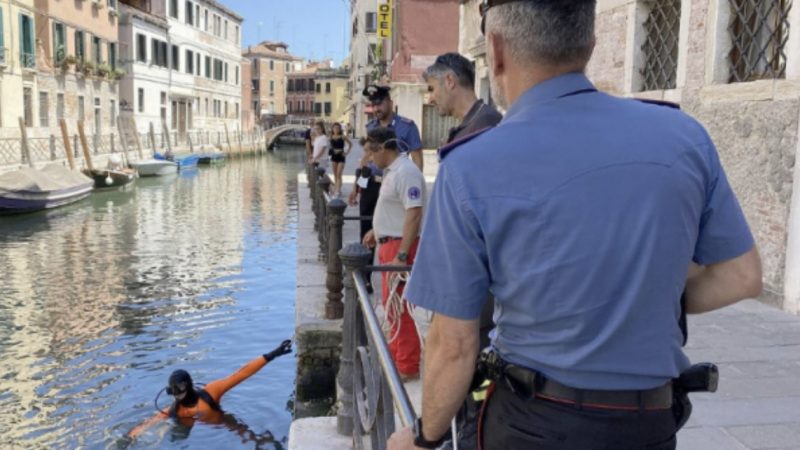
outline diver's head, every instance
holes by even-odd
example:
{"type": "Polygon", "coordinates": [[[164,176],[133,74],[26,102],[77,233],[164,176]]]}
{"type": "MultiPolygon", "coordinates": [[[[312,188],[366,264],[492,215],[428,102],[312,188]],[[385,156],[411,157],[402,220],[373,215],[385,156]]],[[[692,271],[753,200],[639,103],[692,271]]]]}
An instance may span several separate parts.
{"type": "Polygon", "coordinates": [[[170,375],[166,391],[168,395],[174,396],[177,401],[181,401],[185,399],[188,393],[192,393],[194,390],[192,378],[187,371],[180,369],[175,371],[170,375]]]}

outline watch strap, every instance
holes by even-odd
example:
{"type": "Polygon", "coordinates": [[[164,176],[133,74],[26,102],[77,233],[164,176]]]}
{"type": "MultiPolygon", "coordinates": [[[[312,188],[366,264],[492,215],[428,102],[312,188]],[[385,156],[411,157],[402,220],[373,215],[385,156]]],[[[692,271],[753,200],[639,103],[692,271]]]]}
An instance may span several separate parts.
{"type": "Polygon", "coordinates": [[[421,448],[430,449],[435,449],[439,448],[443,444],[446,439],[447,435],[446,433],[436,441],[429,441],[424,438],[422,422],[422,418],[418,417],[415,423],[414,430],[414,445],[421,448]]]}

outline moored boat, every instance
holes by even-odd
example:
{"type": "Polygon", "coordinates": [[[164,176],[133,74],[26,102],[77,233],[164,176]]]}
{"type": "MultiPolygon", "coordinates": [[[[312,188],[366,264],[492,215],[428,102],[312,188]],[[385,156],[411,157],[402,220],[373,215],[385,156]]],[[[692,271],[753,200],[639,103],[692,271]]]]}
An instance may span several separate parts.
{"type": "Polygon", "coordinates": [[[177,164],[179,170],[186,170],[197,167],[200,158],[198,154],[171,155],[173,156],[169,157],[166,155],[159,153],[154,153],[154,159],[158,160],[162,160],[171,161],[177,164]]]}
{"type": "Polygon", "coordinates": [[[141,160],[131,163],[132,167],[137,171],[139,175],[144,177],[149,176],[163,176],[177,173],[178,169],[178,164],[174,162],[170,161],[154,159],[149,159],[147,160],[141,160]]]}
{"type": "Polygon", "coordinates": [[[77,172],[72,171],[62,166],[53,164],[47,166],[41,170],[26,168],[0,175],[0,214],[15,214],[26,213],[49,209],[74,203],[87,197],[92,191],[94,184],[93,180],[77,172]]]}
{"type": "Polygon", "coordinates": [[[225,158],[224,153],[220,152],[210,152],[208,153],[203,153],[199,155],[199,159],[198,164],[204,165],[217,164],[224,162],[225,158]]]}

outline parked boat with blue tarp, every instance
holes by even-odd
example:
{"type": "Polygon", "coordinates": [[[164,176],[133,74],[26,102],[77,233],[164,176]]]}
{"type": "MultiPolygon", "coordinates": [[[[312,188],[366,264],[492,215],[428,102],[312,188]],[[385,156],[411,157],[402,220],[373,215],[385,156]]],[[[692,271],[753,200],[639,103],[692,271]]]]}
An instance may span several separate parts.
{"type": "Polygon", "coordinates": [[[169,161],[176,163],[179,171],[184,170],[188,170],[197,167],[200,157],[198,154],[173,155],[168,154],[163,154],[156,152],[154,155],[154,159],[158,160],[162,160],[169,161]]]}
{"type": "Polygon", "coordinates": [[[224,153],[220,152],[210,152],[206,153],[199,154],[199,164],[204,165],[219,164],[225,162],[225,157],[224,153]]]}

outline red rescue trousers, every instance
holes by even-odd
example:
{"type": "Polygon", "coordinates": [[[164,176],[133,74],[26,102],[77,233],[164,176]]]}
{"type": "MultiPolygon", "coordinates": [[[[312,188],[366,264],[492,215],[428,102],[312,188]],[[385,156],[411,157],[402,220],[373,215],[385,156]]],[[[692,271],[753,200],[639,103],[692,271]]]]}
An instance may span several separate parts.
{"type": "MultiPolygon", "coordinates": [[[[419,373],[420,353],[421,349],[419,337],[413,320],[404,302],[403,311],[399,320],[391,314],[387,317],[390,324],[390,336],[396,336],[396,338],[388,343],[389,349],[400,374],[406,376],[411,376],[419,373]],[[399,324],[399,335],[397,328],[399,324]]],[[[402,241],[397,239],[380,244],[378,251],[378,260],[380,265],[388,265],[396,257],[402,241]]],[[[382,302],[385,307],[390,294],[390,277],[395,272],[382,272],[382,302]]],[[[407,265],[413,264],[420,238],[416,238],[408,253],[407,265]]],[[[400,284],[397,289],[397,295],[402,296],[404,285],[400,284]]]]}

